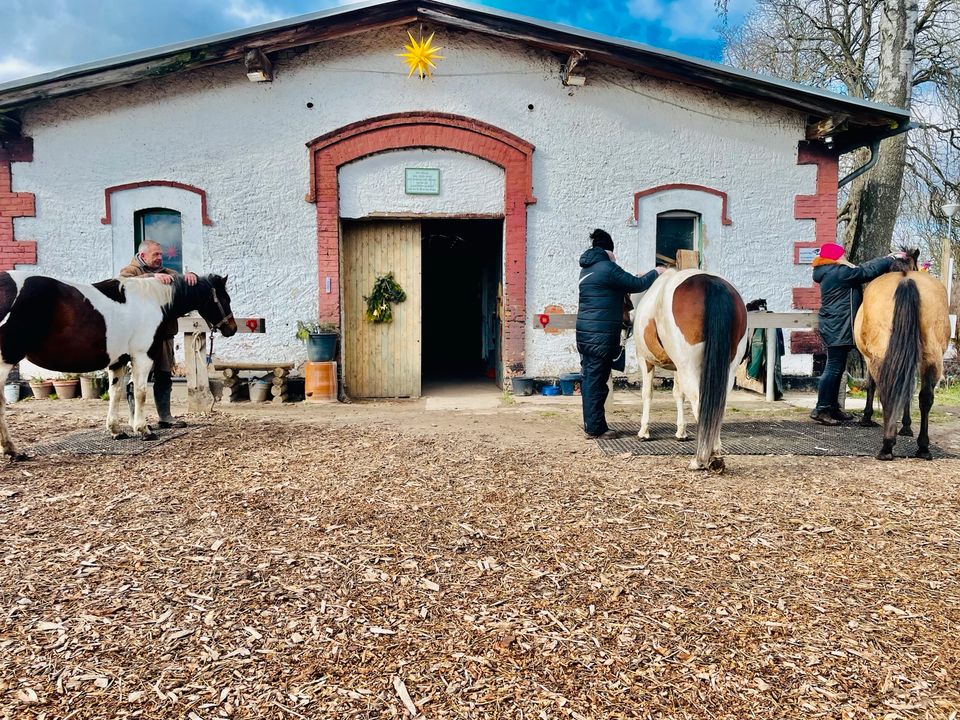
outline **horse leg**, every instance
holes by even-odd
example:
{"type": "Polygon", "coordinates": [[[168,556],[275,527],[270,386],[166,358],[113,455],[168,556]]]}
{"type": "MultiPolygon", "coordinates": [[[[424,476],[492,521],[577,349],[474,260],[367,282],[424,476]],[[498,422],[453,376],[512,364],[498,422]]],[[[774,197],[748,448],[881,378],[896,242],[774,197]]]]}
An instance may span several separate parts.
{"type": "Polygon", "coordinates": [[[147,355],[133,357],[131,363],[134,386],[135,409],[133,425],[133,431],[140,436],[141,440],[154,440],[158,437],[151,431],[145,420],[145,402],[149,373],[153,364],[147,355]]]}
{"type": "Polygon", "coordinates": [[[913,437],[912,422],[910,415],[910,411],[909,400],[906,406],[905,406],[900,429],[897,435],[908,437],[913,437]]]}
{"type": "Polygon", "coordinates": [[[866,394],[866,402],[863,414],[858,424],[863,427],[877,427],[879,424],[872,420],[875,391],[876,387],[874,380],[868,369],[867,375],[866,394]]]}
{"type": "Polygon", "coordinates": [[[929,416],[934,400],[934,390],[937,372],[934,366],[924,369],[919,401],[921,416],[920,432],[917,439],[918,447],[915,457],[932,461],[932,455],[929,450],[929,441],[928,430],[929,416]]]}
{"type": "MultiPolygon", "coordinates": [[[[700,400],[699,393],[699,377],[696,373],[692,372],[693,368],[686,370],[682,370],[678,367],[675,381],[680,385],[681,391],[690,402],[691,410],[695,421],[699,421],[700,409],[699,404],[700,400]]],[[[695,470],[707,469],[704,465],[700,463],[695,452],[693,457],[688,466],[688,469],[695,470]]]]}
{"type": "Polygon", "coordinates": [[[653,382],[654,366],[647,362],[644,371],[642,374],[642,408],[641,427],[637,437],[642,440],[650,440],[649,425],[649,419],[652,396],[652,386],[653,382]]]}
{"type": "Polygon", "coordinates": [[[678,375],[675,375],[673,385],[673,396],[675,401],[677,413],[677,431],[675,436],[677,440],[684,441],[689,440],[689,435],[686,428],[685,415],[683,405],[683,394],[678,375]]]}
{"type": "Polygon", "coordinates": [[[107,430],[115,440],[127,439],[129,435],[121,429],[119,410],[121,399],[126,397],[126,387],[123,381],[125,377],[125,366],[108,368],[108,375],[109,385],[108,389],[109,397],[107,420],[107,430]]]}
{"type": "Polygon", "coordinates": [[[886,408],[884,408],[883,439],[881,450],[876,457],[879,460],[889,461],[894,459],[892,452],[893,448],[896,443],[896,434],[898,418],[886,408]]]}
{"type": "MultiPolygon", "coordinates": [[[[7,424],[5,414],[6,403],[4,395],[0,394],[0,444],[2,447],[3,454],[8,456],[13,460],[21,460],[26,459],[26,456],[18,452],[11,438],[7,424]]],[[[13,366],[11,364],[0,362],[0,387],[5,386],[7,377],[13,366]]]]}

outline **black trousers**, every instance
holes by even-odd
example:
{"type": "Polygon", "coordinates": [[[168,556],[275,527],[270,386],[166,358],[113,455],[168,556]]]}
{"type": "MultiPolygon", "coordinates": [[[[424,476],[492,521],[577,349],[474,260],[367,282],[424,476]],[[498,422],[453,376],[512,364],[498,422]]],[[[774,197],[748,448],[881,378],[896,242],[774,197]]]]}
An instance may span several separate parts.
{"type": "Polygon", "coordinates": [[[829,411],[833,409],[839,409],[838,398],[840,387],[845,370],[848,355],[852,347],[848,346],[827,347],[827,362],[819,381],[818,392],[817,411],[829,411]]]}
{"type": "Polygon", "coordinates": [[[581,392],[583,412],[584,428],[585,432],[592,435],[600,435],[609,429],[605,419],[604,404],[608,394],[608,381],[612,368],[612,359],[590,355],[581,354],[581,392]]]}

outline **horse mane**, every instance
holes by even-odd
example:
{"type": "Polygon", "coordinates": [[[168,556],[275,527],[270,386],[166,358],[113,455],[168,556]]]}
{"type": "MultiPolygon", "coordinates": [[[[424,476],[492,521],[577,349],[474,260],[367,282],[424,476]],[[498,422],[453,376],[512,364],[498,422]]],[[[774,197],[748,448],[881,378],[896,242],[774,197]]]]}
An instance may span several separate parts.
{"type": "Polygon", "coordinates": [[[121,286],[125,291],[134,296],[150,300],[162,307],[172,304],[175,293],[175,285],[178,278],[174,278],[174,283],[166,285],[152,277],[137,277],[133,278],[124,278],[120,279],[121,286]]]}
{"type": "Polygon", "coordinates": [[[919,270],[918,260],[919,256],[919,248],[912,248],[905,245],[900,245],[898,249],[907,254],[908,260],[895,259],[891,265],[889,272],[907,272],[919,270]]]}

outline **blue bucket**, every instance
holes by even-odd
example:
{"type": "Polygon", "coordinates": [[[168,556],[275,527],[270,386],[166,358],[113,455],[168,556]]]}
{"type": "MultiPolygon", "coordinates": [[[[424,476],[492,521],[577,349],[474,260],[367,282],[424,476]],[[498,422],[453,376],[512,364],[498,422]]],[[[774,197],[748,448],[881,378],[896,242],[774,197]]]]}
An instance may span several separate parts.
{"type": "Polygon", "coordinates": [[[561,394],[561,388],[552,384],[547,386],[543,386],[540,393],[544,396],[557,396],[561,394]]]}
{"type": "Polygon", "coordinates": [[[581,373],[568,373],[560,375],[559,380],[561,391],[564,396],[570,396],[579,394],[582,377],[581,373]]]}

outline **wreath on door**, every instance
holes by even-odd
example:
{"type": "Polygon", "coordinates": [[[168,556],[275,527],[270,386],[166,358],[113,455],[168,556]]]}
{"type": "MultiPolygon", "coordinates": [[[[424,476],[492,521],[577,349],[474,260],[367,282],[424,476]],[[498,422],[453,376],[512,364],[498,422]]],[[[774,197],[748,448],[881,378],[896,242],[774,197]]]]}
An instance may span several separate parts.
{"type": "Polygon", "coordinates": [[[384,276],[378,276],[374,283],[372,293],[368,296],[363,296],[366,303],[366,319],[373,323],[389,323],[393,321],[393,314],[392,303],[397,303],[405,301],[406,293],[395,279],[392,272],[384,276]]]}

